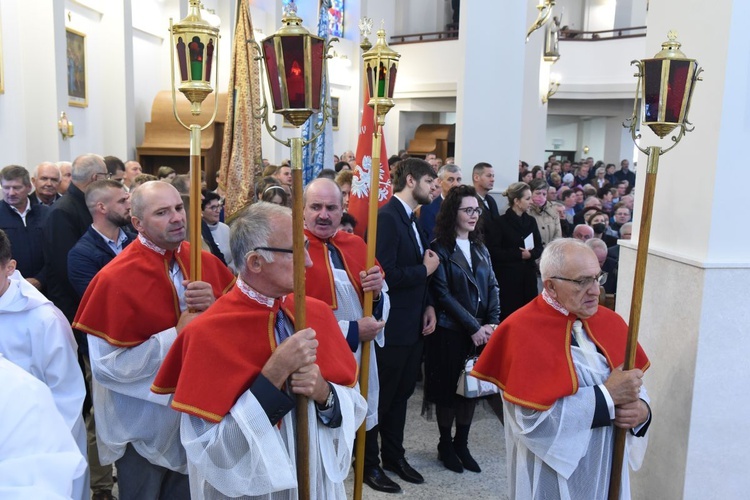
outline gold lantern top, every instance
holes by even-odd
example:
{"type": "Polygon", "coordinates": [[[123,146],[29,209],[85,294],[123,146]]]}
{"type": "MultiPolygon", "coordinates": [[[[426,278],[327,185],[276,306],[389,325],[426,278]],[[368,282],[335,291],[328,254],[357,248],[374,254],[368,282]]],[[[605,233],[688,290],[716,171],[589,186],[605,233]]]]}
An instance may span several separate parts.
{"type": "Polygon", "coordinates": [[[385,114],[394,106],[393,95],[400,54],[389,47],[386,41],[386,31],[382,28],[377,31],[377,41],[368,51],[363,54],[369,99],[368,105],[376,111],[378,121],[383,123],[385,114]]]}
{"type": "Polygon", "coordinates": [[[678,126],[684,128],[690,123],[687,119],[694,84],[701,71],[695,59],[688,58],[680,49],[681,44],[677,40],[677,34],[671,30],[668,35],[668,40],[662,44],[662,48],[653,58],[638,61],[640,84],[643,106],[643,116],[642,123],[652,129],[654,133],[663,138],[678,126]]]}
{"type": "Polygon", "coordinates": [[[172,37],[174,52],[172,52],[173,80],[174,83],[174,55],[177,55],[181,82],[178,88],[192,104],[191,111],[193,115],[199,115],[201,111],[201,104],[209,94],[213,92],[211,84],[211,73],[213,68],[214,56],[218,51],[219,27],[211,24],[201,16],[200,5],[200,0],[189,0],[189,11],[187,16],[177,23],[173,24],[170,18],[170,30],[172,37]]]}

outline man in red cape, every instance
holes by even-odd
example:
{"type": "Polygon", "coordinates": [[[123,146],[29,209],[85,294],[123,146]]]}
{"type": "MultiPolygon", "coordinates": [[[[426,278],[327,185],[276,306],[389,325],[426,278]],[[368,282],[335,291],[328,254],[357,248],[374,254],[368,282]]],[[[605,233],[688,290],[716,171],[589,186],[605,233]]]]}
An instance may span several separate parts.
{"type": "MultiPolygon", "coordinates": [[[[362,342],[374,340],[381,348],[384,344],[384,328],[390,307],[388,295],[383,289],[384,283],[382,269],[377,265],[366,268],[367,246],[361,237],[339,230],[343,209],[343,197],[339,186],[331,180],[322,178],[312,181],[306,188],[304,198],[305,233],[309,242],[309,252],[313,265],[306,272],[306,294],[323,301],[332,309],[346,339],[359,364],[362,342]],[[373,291],[373,316],[363,317],[364,295],[366,291],[373,291]]],[[[371,344],[367,402],[368,406],[366,425],[368,430],[377,424],[378,414],[379,384],[374,344],[371,344]]]]}
{"type": "Polygon", "coordinates": [[[231,287],[235,277],[217,258],[202,251],[202,281],[189,281],[190,245],[186,241],[186,217],[182,199],[174,186],[155,180],[141,186],[131,193],[132,223],[139,233],[139,237],[96,275],[83,296],[73,326],[88,334],[93,381],[94,410],[97,416],[97,433],[100,458],[103,465],[116,462],[120,499],[132,499],[165,497],[188,498],[189,492],[185,454],[179,440],[179,414],[168,407],[169,398],[152,394],[150,387],[167,351],[184,327],[231,287]]]}
{"type": "MultiPolygon", "coordinates": [[[[542,295],[507,318],[496,331],[475,365],[471,375],[493,382],[503,390],[506,441],[510,498],[578,498],[607,499],[615,426],[631,430],[626,443],[630,466],[635,470],[640,467],[647,442],[645,435],[651,416],[641,379],[650,362],[638,345],[635,370],[622,371],[628,329],[624,321],[615,313],[598,305],[601,274],[596,255],[582,242],[572,239],[558,239],[548,244],[542,255],[540,265],[544,288],[542,295]]],[[[628,468],[623,466],[621,498],[630,498],[628,468]]]]}
{"type": "MultiPolygon", "coordinates": [[[[233,497],[297,498],[294,393],[310,397],[308,413],[309,435],[310,492],[312,498],[346,498],[343,483],[351,465],[351,452],[356,429],[364,419],[367,404],[354,387],[357,381],[356,362],[328,305],[313,298],[306,298],[307,327],[293,334],[293,273],[291,212],[288,208],[261,202],[244,209],[233,221],[231,239],[234,260],[240,274],[235,288],[185,329],[172,346],[154,382],[152,390],[159,394],[173,393],[172,407],[181,412],[181,439],[187,453],[192,499],[233,497]]],[[[312,264],[306,254],[307,267],[312,264]]]]}

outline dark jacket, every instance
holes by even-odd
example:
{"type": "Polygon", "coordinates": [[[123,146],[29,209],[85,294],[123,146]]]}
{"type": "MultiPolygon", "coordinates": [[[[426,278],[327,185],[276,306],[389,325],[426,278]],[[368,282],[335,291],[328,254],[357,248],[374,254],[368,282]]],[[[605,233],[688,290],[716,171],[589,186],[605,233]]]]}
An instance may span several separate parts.
{"type": "Polygon", "coordinates": [[[533,299],[538,294],[535,261],[540,258],[543,246],[535,219],[526,213],[519,216],[509,207],[506,212],[497,219],[492,230],[493,234],[492,240],[488,242],[488,249],[491,257],[493,269],[500,288],[501,320],[533,299]],[[524,260],[520,248],[524,247],[524,238],[533,233],[534,247],[530,252],[531,258],[524,260]]]}
{"type": "Polygon", "coordinates": [[[85,202],[85,194],[71,182],[66,194],[53,205],[45,226],[44,237],[45,237],[44,252],[47,274],[47,296],[63,313],[70,322],[72,322],[80,301],[68,278],[67,256],[70,251],[92,223],[92,219],[85,202]]]}
{"type": "Polygon", "coordinates": [[[59,193],[55,195],[53,202],[49,205],[47,205],[41,202],[37,196],[36,192],[33,192],[29,194],[29,199],[32,203],[33,204],[41,204],[49,207],[57,201],[63,196],[59,194],[59,193]]]}
{"type": "MultiPolygon", "coordinates": [[[[386,343],[391,346],[395,345],[408,346],[416,343],[422,338],[422,315],[428,302],[427,286],[428,282],[427,272],[412,225],[400,200],[393,196],[378,212],[376,256],[385,274],[391,306],[385,329],[386,343]]],[[[424,232],[420,230],[420,237],[423,249],[429,248],[424,232]]]]}
{"type": "Polygon", "coordinates": [[[45,224],[51,210],[49,207],[31,202],[29,212],[26,217],[26,226],[21,217],[8,203],[0,200],[0,229],[4,230],[10,241],[12,256],[17,262],[17,269],[26,278],[35,278],[45,285],[46,281],[44,269],[45,263],[43,249],[44,238],[43,233],[45,224]]]}
{"type": "Polygon", "coordinates": [[[426,234],[428,242],[434,240],[434,230],[436,223],[436,218],[443,200],[442,196],[438,195],[433,202],[428,205],[425,205],[420,208],[419,220],[419,224],[426,234]]]}
{"type": "Polygon", "coordinates": [[[471,243],[472,270],[460,248],[456,244],[451,251],[434,240],[431,246],[440,258],[440,264],[430,280],[430,292],[437,311],[437,326],[471,335],[478,331],[483,324],[499,324],[500,308],[498,286],[491,264],[489,252],[482,243],[471,243]]]}
{"type": "MultiPolygon", "coordinates": [[[[79,300],[83,295],[89,283],[98,272],[116,256],[114,252],[94,228],[90,226],[84,234],[70,251],[67,258],[68,280],[75,291],[79,300]]],[[[128,239],[123,244],[123,249],[134,240],[135,235],[123,228],[128,239]]]]}

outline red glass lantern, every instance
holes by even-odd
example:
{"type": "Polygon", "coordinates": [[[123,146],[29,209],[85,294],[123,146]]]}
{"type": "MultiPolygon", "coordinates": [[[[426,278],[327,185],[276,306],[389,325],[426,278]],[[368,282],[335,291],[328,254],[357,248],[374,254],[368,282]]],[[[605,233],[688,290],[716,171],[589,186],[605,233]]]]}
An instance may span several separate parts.
{"type": "Polygon", "coordinates": [[[642,77],[641,92],[643,105],[642,124],[651,128],[654,133],[663,138],[678,126],[688,124],[687,117],[694,84],[700,72],[696,60],[687,58],[683,52],[679,50],[681,44],[675,40],[677,35],[672,31],[668,35],[668,41],[662,44],[662,50],[651,59],[640,60],[640,73],[642,77]]]}
{"type": "Polygon", "coordinates": [[[397,73],[399,54],[391,49],[387,44],[385,30],[381,29],[377,32],[378,38],[374,46],[363,54],[363,59],[368,90],[369,100],[368,105],[376,110],[381,118],[394,106],[393,95],[397,73]]]}
{"type": "Polygon", "coordinates": [[[272,99],[273,112],[284,115],[287,120],[297,127],[301,126],[313,113],[317,113],[321,107],[321,89],[326,48],[324,39],[310,34],[302,25],[302,20],[297,16],[295,9],[287,9],[282,20],[283,26],[273,35],[268,37],[261,42],[267,77],[272,99]]]}

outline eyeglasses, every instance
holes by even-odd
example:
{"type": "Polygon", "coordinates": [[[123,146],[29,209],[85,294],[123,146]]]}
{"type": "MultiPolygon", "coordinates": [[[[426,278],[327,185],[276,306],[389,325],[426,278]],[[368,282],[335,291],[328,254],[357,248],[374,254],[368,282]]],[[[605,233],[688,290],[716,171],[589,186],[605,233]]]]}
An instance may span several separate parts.
{"type": "Polygon", "coordinates": [[[94,174],[95,181],[96,180],[111,179],[112,176],[113,175],[107,172],[98,172],[94,174]]]}
{"type": "Polygon", "coordinates": [[[482,208],[478,207],[475,208],[471,207],[467,207],[463,208],[459,208],[458,210],[464,212],[467,216],[471,216],[476,215],[478,216],[482,214],[483,210],[482,208]]]}
{"type": "Polygon", "coordinates": [[[600,272],[597,276],[593,277],[589,277],[576,280],[574,279],[559,277],[551,277],[554,279],[570,282],[576,284],[579,289],[584,289],[590,287],[595,281],[599,285],[604,285],[607,280],[608,273],[604,272],[600,272]]]}
{"type": "Polygon", "coordinates": [[[221,210],[221,205],[217,204],[215,205],[210,205],[206,207],[206,209],[211,210],[217,211],[221,210]]]}
{"type": "MultiPolygon", "coordinates": [[[[255,247],[252,251],[265,251],[281,253],[291,254],[295,253],[293,249],[289,249],[274,247],[255,247]]],[[[309,240],[304,241],[304,250],[309,250],[309,240]]]]}

